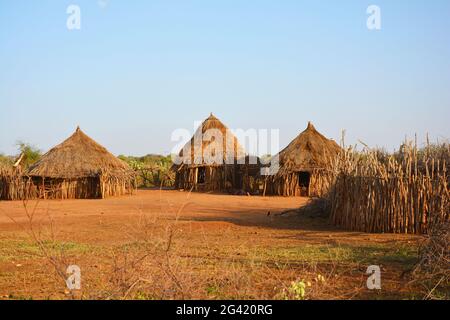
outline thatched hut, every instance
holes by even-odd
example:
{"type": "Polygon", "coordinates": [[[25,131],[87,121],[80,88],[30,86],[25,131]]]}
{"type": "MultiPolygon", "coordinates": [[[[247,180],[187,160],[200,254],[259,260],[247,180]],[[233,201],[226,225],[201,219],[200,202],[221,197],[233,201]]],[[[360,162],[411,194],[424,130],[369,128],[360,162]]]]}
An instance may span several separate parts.
{"type": "Polygon", "coordinates": [[[199,191],[228,191],[234,189],[241,189],[242,185],[242,180],[240,174],[238,160],[246,156],[243,149],[240,145],[237,139],[223,123],[212,114],[200,126],[192,138],[180,152],[177,163],[171,168],[176,172],[175,181],[175,189],[181,189],[199,191]]]}
{"type": "Polygon", "coordinates": [[[39,197],[57,199],[74,199],[103,198],[128,194],[132,193],[134,189],[134,174],[130,167],[124,162],[113,155],[104,148],[81,131],[79,126],[75,133],[62,143],[49,151],[38,161],[29,168],[26,174],[30,177],[39,190],[39,197]]]}
{"type": "Polygon", "coordinates": [[[331,183],[331,176],[329,173],[333,159],[338,155],[341,149],[335,141],[328,139],[318,132],[313,125],[309,123],[307,129],[298,136],[283,150],[278,154],[280,167],[278,173],[268,178],[267,183],[267,194],[286,196],[321,196],[327,191],[331,183]]]}

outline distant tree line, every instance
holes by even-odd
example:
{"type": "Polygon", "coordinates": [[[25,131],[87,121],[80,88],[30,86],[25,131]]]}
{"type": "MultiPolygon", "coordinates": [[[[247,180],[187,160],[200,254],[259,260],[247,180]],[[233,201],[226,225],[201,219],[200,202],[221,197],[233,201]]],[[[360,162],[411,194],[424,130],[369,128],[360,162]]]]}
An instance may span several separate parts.
{"type": "MultiPolygon", "coordinates": [[[[151,154],[140,157],[120,155],[118,158],[124,161],[136,172],[137,178],[137,185],[142,188],[165,187],[169,187],[173,186],[174,176],[170,169],[172,165],[171,156],[166,156],[151,154]]],[[[23,141],[19,141],[17,144],[17,155],[11,156],[0,153],[0,165],[5,166],[12,166],[17,160],[21,159],[20,166],[25,170],[42,157],[42,151],[32,145],[23,141]]]]}
{"type": "Polygon", "coordinates": [[[30,144],[22,141],[18,141],[16,145],[17,145],[18,153],[16,156],[11,156],[0,154],[0,165],[11,166],[18,160],[21,159],[20,166],[25,169],[26,169],[41,158],[42,154],[41,150],[30,144]]]}
{"type": "Polygon", "coordinates": [[[151,154],[140,157],[119,155],[119,158],[127,163],[137,174],[137,181],[138,187],[144,188],[163,187],[169,187],[173,186],[174,180],[174,174],[170,170],[172,163],[171,156],[166,156],[151,154]]]}

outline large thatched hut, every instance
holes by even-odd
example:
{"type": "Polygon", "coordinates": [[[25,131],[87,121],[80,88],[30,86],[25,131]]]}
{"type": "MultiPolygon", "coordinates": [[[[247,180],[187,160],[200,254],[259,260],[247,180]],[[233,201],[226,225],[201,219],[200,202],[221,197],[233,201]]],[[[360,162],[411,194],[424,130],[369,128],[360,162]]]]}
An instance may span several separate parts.
{"type": "Polygon", "coordinates": [[[298,136],[284,149],[278,154],[278,158],[280,167],[278,173],[268,178],[267,183],[267,194],[286,196],[321,196],[327,191],[331,183],[329,171],[333,160],[339,153],[341,149],[335,141],[328,139],[318,132],[313,125],[309,123],[307,129],[298,136]]]}
{"type": "Polygon", "coordinates": [[[172,168],[175,172],[175,189],[181,189],[199,191],[228,191],[232,189],[241,189],[242,185],[242,179],[240,173],[238,159],[245,158],[244,150],[240,145],[237,139],[223,123],[212,114],[200,125],[192,138],[180,152],[177,160],[172,168]]]}
{"type": "Polygon", "coordinates": [[[126,163],[116,157],[77,128],[76,132],[66,140],[49,151],[37,162],[30,167],[26,173],[38,188],[40,197],[58,199],[72,199],[103,198],[133,193],[134,187],[134,173],[126,163]]]}

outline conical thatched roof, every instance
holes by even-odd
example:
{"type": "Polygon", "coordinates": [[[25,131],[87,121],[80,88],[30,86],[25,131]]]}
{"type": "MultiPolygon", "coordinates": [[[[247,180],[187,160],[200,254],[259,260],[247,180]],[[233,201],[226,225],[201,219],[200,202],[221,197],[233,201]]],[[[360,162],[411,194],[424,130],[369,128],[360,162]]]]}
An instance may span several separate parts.
{"type": "Polygon", "coordinates": [[[329,167],[331,160],[337,156],[341,149],[335,141],[328,139],[318,132],[313,125],[309,121],[307,129],[298,136],[284,149],[279,153],[280,169],[279,174],[286,174],[292,172],[307,171],[311,171],[315,169],[324,169],[329,167]]]}
{"type": "Polygon", "coordinates": [[[42,158],[29,168],[27,175],[32,176],[68,179],[87,177],[94,177],[100,174],[106,174],[112,176],[123,177],[131,174],[131,169],[127,164],[113,155],[100,145],[84,133],[78,127],[75,133],[62,143],[53,148],[45,154],[42,158]]]}
{"type": "Polygon", "coordinates": [[[227,155],[230,157],[234,157],[235,162],[239,159],[246,156],[243,148],[239,143],[237,139],[225,125],[216,117],[212,113],[200,126],[192,138],[179,153],[179,155],[183,164],[188,164],[189,156],[184,157],[183,149],[191,147],[190,165],[194,166],[209,165],[213,166],[224,164],[226,163],[227,155]],[[214,150],[210,153],[214,155],[219,155],[222,160],[222,163],[216,163],[212,164],[207,161],[208,150],[214,150]],[[208,133],[214,136],[214,131],[217,130],[222,134],[222,142],[213,138],[209,141],[208,133]],[[195,137],[199,137],[196,142],[195,137]]]}

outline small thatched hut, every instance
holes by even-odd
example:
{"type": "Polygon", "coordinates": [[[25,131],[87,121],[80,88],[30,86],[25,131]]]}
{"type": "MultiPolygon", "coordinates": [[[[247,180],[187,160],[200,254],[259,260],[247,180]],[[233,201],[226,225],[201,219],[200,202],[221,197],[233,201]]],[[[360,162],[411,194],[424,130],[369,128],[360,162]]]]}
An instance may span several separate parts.
{"type": "Polygon", "coordinates": [[[223,123],[212,114],[200,125],[193,137],[179,153],[178,162],[171,168],[176,172],[175,181],[175,189],[181,189],[199,191],[224,191],[234,189],[240,189],[242,186],[242,179],[240,175],[238,160],[246,156],[243,149],[240,145],[237,139],[223,123]],[[218,135],[222,136],[217,139],[218,135]]]}
{"type": "Polygon", "coordinates": [[[332,162],[339,153],[341,149],[335,141],[328,139],[318,132],[313,125],[309,122],[307,129],[298,136],[283,150],[278,154],[280,167],[278,173],[267,180],[267,194],[286,196],[321,196],[326,192],[330,186],[331,182],[329,171],[332,162]]]}
{"type": "Polygon", "coordinates": [[[135,185],[134,174],[130,167],[124,162],[113,155],[77,128],[76,132],[64,142],[50,150],[37,162],[30,167],[26,173],[32,180],[39,190],[39,197],[57,199],[72,199],[105,198],[111,196],[117,196],[132,193],[135,185]]]}

